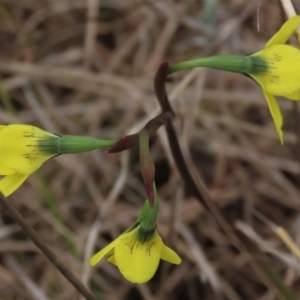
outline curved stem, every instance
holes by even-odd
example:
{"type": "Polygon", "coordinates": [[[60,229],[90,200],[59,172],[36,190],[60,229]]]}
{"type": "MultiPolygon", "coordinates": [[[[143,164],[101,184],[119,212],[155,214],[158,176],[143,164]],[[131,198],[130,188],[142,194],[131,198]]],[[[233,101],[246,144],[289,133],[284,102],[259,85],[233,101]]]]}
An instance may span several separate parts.
{"type": "MultiPolygon", "coordinates": [[[[191,174],[186,163],[176,134],[170,117],[165,120],[165,125],[168,139],[173,157],[175,162],[184,181],[186,186],[194,196],[206,209],[212,213],[219,225],[223,230],[232,240],[236,245],[239,249],[239,241],[234,233],[232,228],[225,219],[217,205],[213,201],[207,192],[204,186],[199,183],[197,183],[191,174]]],[[[170,69],[169,64],[166,62],[162,63],[157,72],[155,77],[154,84],[156,95],[158,99],[163,112],[164,113],[168,112],[174,114],[166,92],[165,85],[168,70],[170,69]]]]}

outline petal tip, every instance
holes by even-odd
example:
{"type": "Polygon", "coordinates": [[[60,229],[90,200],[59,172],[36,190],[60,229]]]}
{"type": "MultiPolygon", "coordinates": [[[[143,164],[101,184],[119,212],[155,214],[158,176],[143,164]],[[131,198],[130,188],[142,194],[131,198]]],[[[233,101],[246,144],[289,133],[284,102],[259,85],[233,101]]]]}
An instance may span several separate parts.
{"type": "Polygon", "coordinates": [[[179,265],[181,263],[181,259],[175,251],[168,247],[164,245],[163,245],[161,253],[161,259],[162,259],[176,265],[179,265]]]}
{"type": "Polygon", "coordinates": [[[97,254],[95,255],[91,258],[89,262],[90,266],[92,266],[92,267],[96,265],[97,264],[99,264],[97,263],[101,260],[97,259],[96,255],[97,257],[97,254]]]}
{"type": "Polygon", "coordinates": [[[280,142],[282,146],[284,145],[283,134],[281,134],[280,137],[280,142]]]}

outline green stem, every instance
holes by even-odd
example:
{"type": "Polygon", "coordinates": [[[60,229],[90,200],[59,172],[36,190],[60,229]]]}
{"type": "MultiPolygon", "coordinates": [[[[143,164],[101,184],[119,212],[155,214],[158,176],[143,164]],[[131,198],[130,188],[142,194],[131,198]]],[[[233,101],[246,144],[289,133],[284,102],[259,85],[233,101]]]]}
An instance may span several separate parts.
{"type": "Polygon", "coordinates": [[[257,57],[240,55],[218,55],[210,57],[191,60],[186,61],[178,63],[168,67],[167,71],[167,75],[169,75],[182,70],[185,70],[197,67],[206,67],[214,69],[223,70],[237,73],[248,74],[253,74],[263,72],[267,69],[267,64],[261,57],[257,57]]]}
{"type": "Polygon", "coordinates": [[[141,171],[147,196],[151,208],[154,208],[154,189],[153,184],[154,186],[155,166],[150,152],[149,143],[149,139],[150,139],[148,130],[146,129],[142,129],[139,135],[140,141],[139,145],[140,153],[139,151],[140,165],[141,171]]]}
{"type": "Polygon", "coordinates": [[[150,231],[155,229],[158,212],[159,205],[158,200],[155,184],[153,185],[154,191],[154,208],[151,208],[150,205],[149,201],[146,200],[143,207],[141,212],[139,216],[140,226],[140,228],[144,230],[145,231],[150,231]]]}
{"type": "Polygon", "coordinates": [[[39,140],[37,146],[40,152],[51,154],[64,154],[77,153],[112,147],[117,142],[110,140],[102,140],[87,136],[60,135],[62,136],[45,137],[39,140]]]}
{"type": "Polygon", "coordinates": [[[61,153],[73,153],[89,151],[97,149],[103,149],[111,147],[115,145],[116,141],[108,140],[102,140],[86,136],[78,136],[66,135],[62,135],[60,140],[59,141],[59,147],[61,147],[60,151],[64,151],[61,153]]]}

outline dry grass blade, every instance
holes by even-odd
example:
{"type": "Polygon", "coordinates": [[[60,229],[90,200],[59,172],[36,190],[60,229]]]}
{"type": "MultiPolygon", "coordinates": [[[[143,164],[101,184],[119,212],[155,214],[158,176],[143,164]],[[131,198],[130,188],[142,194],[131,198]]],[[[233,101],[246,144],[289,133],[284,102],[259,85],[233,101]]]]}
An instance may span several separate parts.
{"type": "MultiPolygon", "coordinates": [[[[260,275],[269,281],[270,281],[270,286],[273,288],[274,292],[278,298],[283,300],[286,299],[293,300],[297,299],[295,295],[291,289],[286,285],[282,277],[273,267],[266,256],[262,253],[258,247],[251,242],[244,239],[244,242],[248,249],[249,253],[249,260],[255,260],[259,265],[260,275]]],[[[236,227],[247,236],[255,237],[256,242],[257,240],[251,229],[246,225],[239,221],[236,222],[236,227]]]]}
{"type": "Polygon", "coordinates": [[[47,300],[49,299],[37,285],[28,277],[22,269],[13,258],[9,257],[5,259],[5,264],[11,269],[14,274],[19,280],[26,288],[29,291],[31,299],[36,300],[47,300]]]}
{"type": "Polygon", "coordinates": [[[296,244],[288,233],[284,228],[278,226],[271,221],[263,215],[257,211],[255,213],[256,217],[257,217],[269,227],[284,243],[293,254],[300,260],[300,248],[296,244]]]}

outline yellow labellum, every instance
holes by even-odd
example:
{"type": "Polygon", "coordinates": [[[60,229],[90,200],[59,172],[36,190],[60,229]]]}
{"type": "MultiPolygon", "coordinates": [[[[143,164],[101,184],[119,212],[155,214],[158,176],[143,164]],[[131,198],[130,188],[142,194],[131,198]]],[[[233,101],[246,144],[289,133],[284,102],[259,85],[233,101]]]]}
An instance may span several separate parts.
{"type": "Polygon", "coordinates": [[[292,100],[300,100],[300,50],[292,46],[285,44],[297,27],[300,22],[300,16],[295,16],[284,23],[280,30],[272,37],[262,50],[250,56],[250,57],[259,58],[267,63],[267,70],[264,72],[258,72],[254,74],[249,74],[263,89],[266,99],[274,121],[277,132],[280,138],[281,143],[283,144],[283,138],[282,127],[283,121],[280,109],[274,97],[275,96],[283,96],[292,100]]]}
{"type": "Polygon", "coordinates": [[[124,233],[93,256],[90,260],[90,265],[95,266],[105,255],[109,256],[108,261],[117,266],[123,276],[129,281],[133,283],[144,283],[150,280],[154,275],[159,265],[160,259],[164,260],[177,265],[181,263],[180,257],[171,249],[165,245],[156,230],[153,233],[150,239],[144,242],[140,241],[138,237],[139,227],[138,227],[129,232],[124,233]]]}
{"type": "Polygon", "coordinates": [[[17,124],[11,125],[0,125],[0,175],[6,176],[0,180],[0,190],[5,196],[9,196],[12,193],[25,181],[28,176],[39,168],[43,163],[54,155],[42,151],[38,148],[40,141],[49,138],[57,138],[57,136],[33,126],[17,124]]]}

